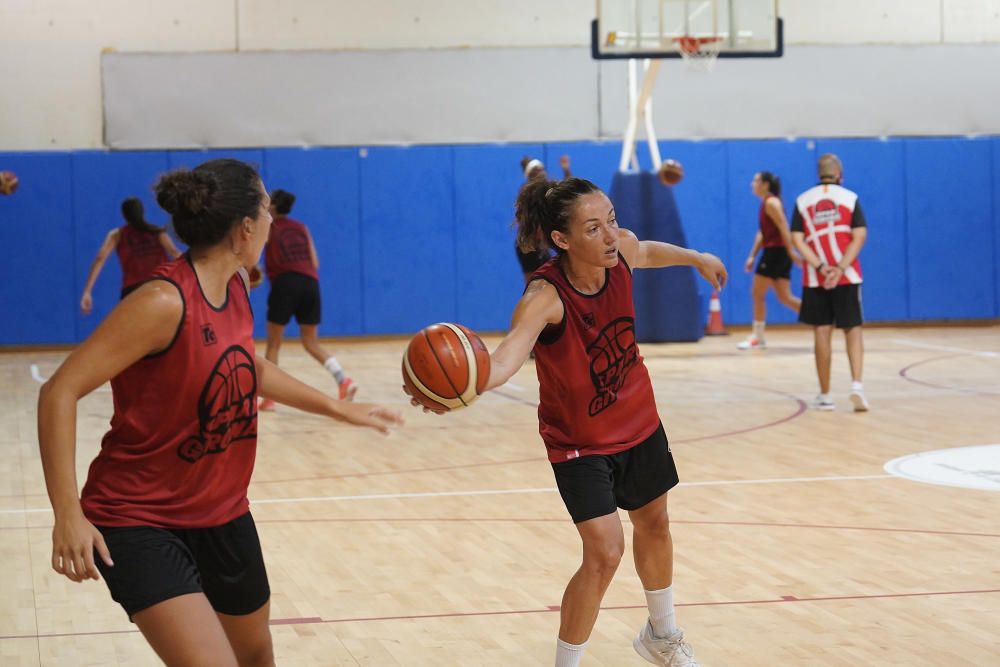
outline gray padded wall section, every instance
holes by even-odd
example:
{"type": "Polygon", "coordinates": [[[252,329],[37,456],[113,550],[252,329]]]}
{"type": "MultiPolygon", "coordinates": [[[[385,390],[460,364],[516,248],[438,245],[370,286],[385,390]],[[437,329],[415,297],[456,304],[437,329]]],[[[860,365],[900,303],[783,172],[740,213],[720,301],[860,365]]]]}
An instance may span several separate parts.
{"type": "MultiPolygon", "coordinates": [[[[156,148],[566,141],[621,137],[626,118],[625,61],[592,61],[586,48],[521,48],[515,49],[164,54],[113,53],[102,56],[106,143],[113,148],[156,148]]],[[[665,60],[654,98],[654,116],[659,138],[746,138],[804,136],[959,135],[1000,133],[1000,45],[933,45],[925,46],[791,46],[783,59],[721,61],[711,75],[691,73],[677,60],[665,60]]]]}
{"type": "Polygon", "coordinates": [[[287,52],[168,54],[105,54],[102,59],[106,143],[113,148],[215,147],[550,141],[594,137],[598,134],[596,68],[585,49],[489,49],[341,52],[287,52]]]}
{"type": "MultiPolygon", "coordinates": [[[[803,136],[955,135],[1000,134],[1000,45],[932,45],[924,46],[797,46],[787,48],[783,59],[721,60],[711,74],[689,72],[679,60],[664,60],[654,95],[654,121],[659,138],[761,138],[803,136]]],[[[602,131],[608,136],[620,137],[627,118],[625,61],[603,61],[601,76],[602,131]]]]}

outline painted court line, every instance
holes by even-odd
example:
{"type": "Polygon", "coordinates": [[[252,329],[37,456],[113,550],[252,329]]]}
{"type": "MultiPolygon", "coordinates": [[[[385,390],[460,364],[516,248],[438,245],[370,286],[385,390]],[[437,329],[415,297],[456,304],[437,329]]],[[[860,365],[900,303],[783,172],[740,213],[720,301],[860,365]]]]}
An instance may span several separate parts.
{"type": "MultiPolygon", "coordinates": [[[[551,613],[560,611],[560,605],[549,605],[543,608],[485,611],[451,612],[405,615],[333,618],[311,617],[272,619],[269,625],[298,625],[406,621],[429,619],[441,619],[551,613]]],[[[782,603],[811,603],[835,601],[853,601],[986,594],[1000,593],[1000,589],[981,589],[977,590],[929,591],[906,593],[889,593],[865,595],[800,597],[789,595],[768,599],[676,603],[676,607],[755,605],[782,603]]],[[[138,629],[66,633],[46,633],[5,636],[0,636],[0,640],[51,638],[127,634],[139,633],[138,629]]],[[[601,606],[601,611],[633,610],[646,609],[646,605],[601,606]]]]}
{"type": "MultiPolygon", "coordinates": [[[[330,496],[314,496],[264,499],[251,499],[251,505],[280,504],[291,504],[309,502],[322,502],[355,501],[418,498],[463,497],[548,493],[554,493],[559,490],[555,487],[540,488],[472,490],[468,491],[422,492],[383,494],[330,496]]],[[[694,482],[682,482],[679,486],[714,486],[821,482],[840,481],[859,481],[897,479],[895,476],[887,474],[871,475],[805,477],[739,480],[721,480],[694,482]]],[[[0,515],[13,515],[50,512],[49,508],[29,508],[23,509],[0,510],[0,515]]]]}
{"type": "Polygon", "coordinates": [[[992,351],[982,351],[957,347],[923,343],[906,339],[891,339],[890,342],[900,345],[936,351],[960,353],[992,358],[1000,358],[1000,353],[992,351]]]}

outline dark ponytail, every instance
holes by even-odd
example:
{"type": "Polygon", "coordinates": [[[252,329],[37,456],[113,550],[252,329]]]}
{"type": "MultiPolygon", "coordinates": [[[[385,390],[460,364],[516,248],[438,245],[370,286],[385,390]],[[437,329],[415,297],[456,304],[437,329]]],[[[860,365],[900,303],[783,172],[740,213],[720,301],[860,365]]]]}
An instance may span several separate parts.
{"type": "Polygon", "coordinates": [[[780,178],[772,172],[762,171],[759,174],[761,182],[768,183],[770,194],[780,197],[781,191],[781,185],[780,178]]]}
{"type": "Polygon", "coordinates": [[[520,190],[515,207],[516,222],[518,226],[517,243],[522,252],[540,251],[552,246],[558,253],[562,251],[551,242],[552,231],[568,233],[569,219],[576,201],[580,196],[601,191],[596,185],[589,181],[573,177],[561,181],[537,180],[528,182],[520,190]]]}
{"type": "Polygon", "coordinates": [[[138,231],[160,233],[163,229],[152,224],[145,220],[144,213],[144,207],[140,199],[134,198],[127,198],[121,204],[121,212],[123,217],[130,226],[138,231]]]}
{"type": "Polygon", "coordinates": [[[171,216],[174,229],[181,241],[193,248],[213,246],[223,240],[231,228],[247,217],[256,219],[264,196],[258,172],[248,164],[232,159],[219,159],[206,162],[191,170],[181,169],[162,176],[155,187],[157,201],[171,216]]]}

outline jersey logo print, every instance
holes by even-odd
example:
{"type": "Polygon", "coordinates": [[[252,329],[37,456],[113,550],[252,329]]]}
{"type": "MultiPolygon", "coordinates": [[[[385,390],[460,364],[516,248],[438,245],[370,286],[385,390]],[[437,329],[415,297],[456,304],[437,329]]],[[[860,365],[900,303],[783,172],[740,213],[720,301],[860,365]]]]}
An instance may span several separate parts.
{"type": "Polygon", "coordinates": [[[586,313],[581,316],[582,322],[583,320],[585,330],[592,328],[596,324],[596,320],[594,315],[591,311],[590,313],[586,313]]]}
{"type": "Polygon", "coordinates": [[[613,404],[625,383],[628,373],[638,364],[638,350],[635,337],[634,320],[630,317],[620,317],[604,327],[587,349],[590,360],[590,374],[597,394],[590,401],[588,411],[592,418],[613,404]]]}
{"type": "Polygon", "coordinates": [[[200,330],[201,332],[203,345],[208,346],[217,343],[217,337],[211,325],[212,324],[203,324],[200,330]]]}
{"type": "Polygon", "coordinates": [[[234,345],[225,350],[220,356],[201,393],[198,406],[200,429],[199,435],[190,437],[179,445],[177,453],[180,458],[194,464],[207,454],[218,454],[226,451],[233,442],[256,438],[257,417],[256,402],[256,373],[254,360],[242,346],[234,345]]]}

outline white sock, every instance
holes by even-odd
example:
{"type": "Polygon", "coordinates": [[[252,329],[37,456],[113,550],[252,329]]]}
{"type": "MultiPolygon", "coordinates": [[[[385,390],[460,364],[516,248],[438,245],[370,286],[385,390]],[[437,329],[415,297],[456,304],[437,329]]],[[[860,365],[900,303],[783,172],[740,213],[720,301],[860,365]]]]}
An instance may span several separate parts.
{"type": "Polygon", "coordinates": [[[344,371],[336,358],[331,356],[324,362],[324,366],[334,377],[338,384],[342,383],[344,381],[345,377],[344,371]]]}
{"type": "Polygon", "coordinates": [[[555,667],[578,667],[581,660],[587,644],[586,641],[581,644],[576,645],[565,642],[561,639],[557,639],[557,649],[555,663],[555,667]]]}
{"type": "Polygon", "coordinates": [[[863,385],[861,381],[856,381],[852,381],[852,392],[857,392],[859,393],[863,391],[863,385]]]}
{"type": "Polygon", "coordinates": [[[665,638],[675,633],[678,629],[676,624],[672,586],[654,591],[644,590],[649,611],[650,622],[655,636],[665,638]]]}
{"type": "Polygon", "coordinates": [[[752,335],[757,338],[762,340],[764,338],[764,334],[766,322],[764,321],[758,321],[754,320],[752,323],[752,335]]]}
{"type": "Polygon", "coordinates": [[[830,394],[828,393],[820,393],[817,398],[821,402],[827,402],[831,400],[830,398],[830,394]]]}

